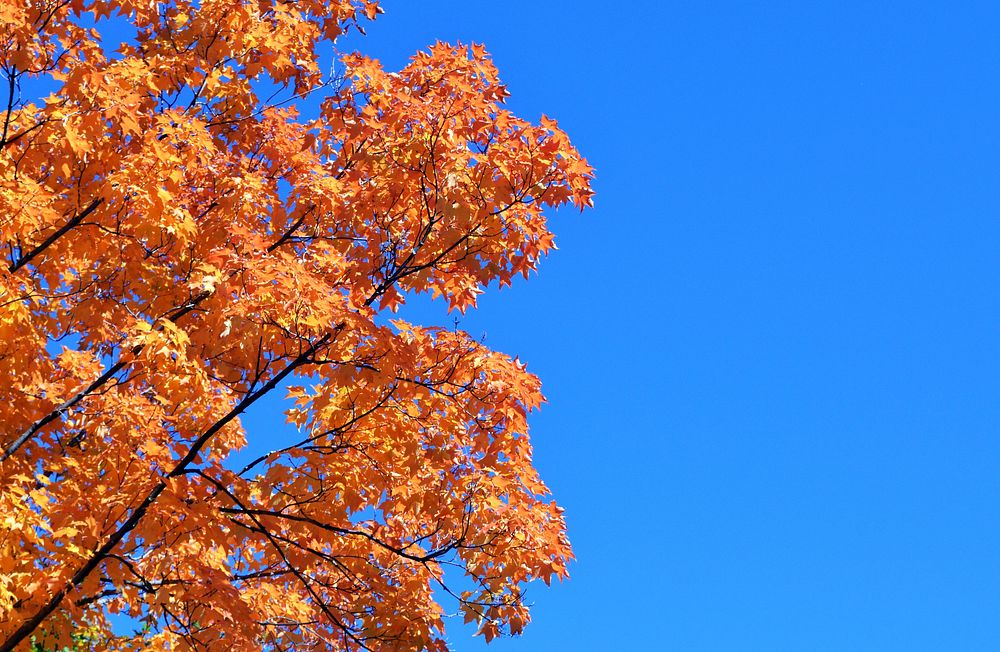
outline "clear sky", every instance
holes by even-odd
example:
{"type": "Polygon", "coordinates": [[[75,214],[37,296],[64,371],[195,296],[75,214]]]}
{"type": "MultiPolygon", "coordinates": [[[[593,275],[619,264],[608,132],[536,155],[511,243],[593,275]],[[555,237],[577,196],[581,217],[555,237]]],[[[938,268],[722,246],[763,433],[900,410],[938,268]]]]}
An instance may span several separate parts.
{"type": "MultiPolygon", "coordinates": [[[[597,207],[581,216],[567,209],[552,216],[559,247],[530,281],[487,295],[461,325],[493,347],[520,356],[543,380],[550,403],[532,421],[537,463],[566,512],[578,560],[562,585],[531,588],[535,620],[522,637],[493,644],[495,650],[847,651],[1000,650],[1000,128],[1000,5],[994,2],[659,2],[383,0],[386,13],[354,44],[394,69],[435,40],[485,42],[513,95],[510,106],[523,117],[554,116],[597,170],[597,207]]],[[[457,652],[486,648],[455,619],[448,635],[457,652]]],[[[432,306],[413,306],[408,317],[451,322],[432,306]]],[[[269,418],[256,408],[247,425],[267,429],[269,418]]]]}

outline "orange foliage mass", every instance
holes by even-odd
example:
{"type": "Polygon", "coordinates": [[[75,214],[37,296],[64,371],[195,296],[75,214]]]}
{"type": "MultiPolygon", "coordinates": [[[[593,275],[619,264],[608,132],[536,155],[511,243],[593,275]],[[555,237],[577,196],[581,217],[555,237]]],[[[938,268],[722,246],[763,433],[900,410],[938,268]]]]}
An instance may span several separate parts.
{"type": "Polygon", "coordinates": [[[591,170],[551,119],[532,125],[503,108],[507,93],[483,47],[436,44],[395,74],[357,53],[342,57],[340,79],[326,79],[317,66],[317,48],[380,12],[375,1],[175,0],[168,4],[122,0],[0,0],[0,63],[9,100],[0,109],[0,231],[5,259],[0,277],[0,651],[77,644],[103,649],[444,649],[441,601],[455,606],[488,638],[520,631],[529,618],[522,596],[525,581],[565,576],[570,553],[563,518],[532,466],[526,418],[542,401],[538,382],[519,361],[488,349],[465,334],[379,318],[413,292],[430,292],[463,312],[489,284],[528,274],[554,243],[542,213],[544,206],[589,206],[591,170]],[[295,376],[287,414],[300,436],[238,470],[228,459],[248,441],[239,416],[259,398],[295,376]],[[106,17],[133,24],[137,38],[117,48],[100,40],[106,17]],[[126,613],[145,625],[133,637],[113,634],[107,618],[126,613]],[[302,119],[293,102],[310,93],[325,97],[317,118],[302,119]],[[451,564],[469,575],[461,590],[449,588],[442,570],[451,564]],[[278,87],[278,100],[260,95],[263,87],[278,87]]]}

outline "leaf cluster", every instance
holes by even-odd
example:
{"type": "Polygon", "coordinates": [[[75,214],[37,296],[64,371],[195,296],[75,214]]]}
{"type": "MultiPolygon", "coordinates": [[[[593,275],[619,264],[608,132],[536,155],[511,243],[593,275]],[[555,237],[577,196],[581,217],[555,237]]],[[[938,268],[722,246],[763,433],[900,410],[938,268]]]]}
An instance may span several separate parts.
{"type": "Polygon", "coordinates": [[[443,649],[444,599],[478,624],[486,638],[520,631],[529,620],[524,583],[564,577],[571,554],[562,514],[532,466],[527,416],[543,402],[538,380],[517,360],[489,349],[466,334],[383,319],[414,292],[429,292],[464,312],[488,286],[528,275],[554,244],[542,210],[553,205],[589,206],[592,171],[553,120],[530,124],[505,109],[506,90],[483,47],[437,43],[396,73],[359,54],[344,55],[342,78],[325,79],[317,64],[319,48],[380,13],[377,3],[351,0],[176,0],[168,4],[118,0],[0,0],[0,69],[7,90],[0,142],[0,442],[0,650],[91,645],[108,649],[443,649]],[[291,441],[245,431],[239,417],[262,397],[289,384],[287,417],[300,435],[291,441]],[[100,40],[105,20],[128,23],[136,37],[115,47],[100,40]],[[238,469],[232,460],[252,435],[272,450],[238,469]],[[131,637],[113,634],[107,616],[125,613],[143,624],[131,637]],[[294,102],[309,93],[323,97],[318,116],[302,119],[294,102]],[[472,589],[454,590],[445,580],[446,568],[460,568],[472,589]]]}

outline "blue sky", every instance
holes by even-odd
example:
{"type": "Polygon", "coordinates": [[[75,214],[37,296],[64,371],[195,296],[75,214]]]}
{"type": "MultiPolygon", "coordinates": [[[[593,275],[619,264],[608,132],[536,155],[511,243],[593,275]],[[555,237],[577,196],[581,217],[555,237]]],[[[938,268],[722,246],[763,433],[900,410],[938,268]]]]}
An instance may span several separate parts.
{"type": "MultiPolygon", "coordinates": [[[[535,619],[523,636],[489,646],[504,652],[571,650],[781,651],[996,650],[1000,647],[1000,253],[1000,5],[988,2],[633,2],[384,0],[385,15],[348,43],[398,69],[413,52],[439,40],[486,43],[512,93],[510,106],[523,117],[554,116],[597,170],[595,210],[553,214],[559,248],[529,281],[486,294],[459,325],[497,349],[520,356],[542,378],[549,403],[532,421],[537,464],[566,512],[578,560],[564,584],[529,588],[535,619]]],[[[271,399],[244,420],[258,441],[283,426],[271,399]]],[[[405,309],[411,320],[452,324],[442,308],[421,300],[405,309]]],[[[487,649],[455,618],[448,637],[457,652],[487,649]]]]}
{"type": "MultiPolygon", "coordinates": [[[[1000,648],[1000,301],[997,288],[1000,252],[1000,41],[997,3],[590,2],[509,0],[503,3],[384,0],[385,14],[354,44],[392,68],[437,39],[484,42],[495,57],[519,115],[556,117],[597,170],[597,207],[581,216],[565,210],[552,218],[559,248],[530,281],[485,296],[460,325],[502,351],[519,354],[543,380],[550,403],[532,421],[537,463],[566,511],[578,559],[562,586],[530,588],[536,619],[522,637],[493,644],[495,650],[811,650],[995,650],[1000,648]]],[[[455,621],[448,637],[459,652],[486,648],[455,621]]],[[[447,321],[431,306],[414,306],[410,315],[447,321]]]]}

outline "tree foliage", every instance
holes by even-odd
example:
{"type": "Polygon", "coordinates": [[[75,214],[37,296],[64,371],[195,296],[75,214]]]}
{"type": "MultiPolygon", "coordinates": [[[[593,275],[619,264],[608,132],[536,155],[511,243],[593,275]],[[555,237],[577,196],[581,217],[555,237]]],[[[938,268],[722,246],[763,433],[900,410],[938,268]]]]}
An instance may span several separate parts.
{"type": "Polygon", "coordinates": [[[413,292],[428,292],[464,312],[488,285],[528,274],[554,244],[541,210],[546,206],[589,205],[591,170],[552,120],[529,124],[505,109],[506,91],[482,46],[436,44],[392,74],[362,54],[340,55],[338,79],[324,76],[317,61],[337,37],[379,14],[377,3],[354,0],[171,0],[0,0],[0,59],[7,100],[0,108],[0,233],[5,259],[0,284],[0,650],[90,646],[108,649],[444,649],[442,615],[453,604],[488,638],[521,631],[529,616],[522,595],[525,581],[564,576],[571,554],[561,514],[531,465],[526,416],[542,402],[538,381],[518,360],[490,350],[465,333],[386,319],[413,292]],[[300,435],[287,441],[250,433],[273,451],[242,466],[232,460],[248,439],[239,417],[267,392],[284,391],[289,382],[287,415],[300,435]],[[113,635],[107,616],[125,613],[141,624],[133,636],[113,635]],[[459,590],[448,585],[443,570],[453,565],[469,575],[459,590]],[[305,118],[295,108],[303,98],[321,98],[320,108],[305,118]],[[124,43],[102,41],[110,27],[126,35],[124,43]]]}

